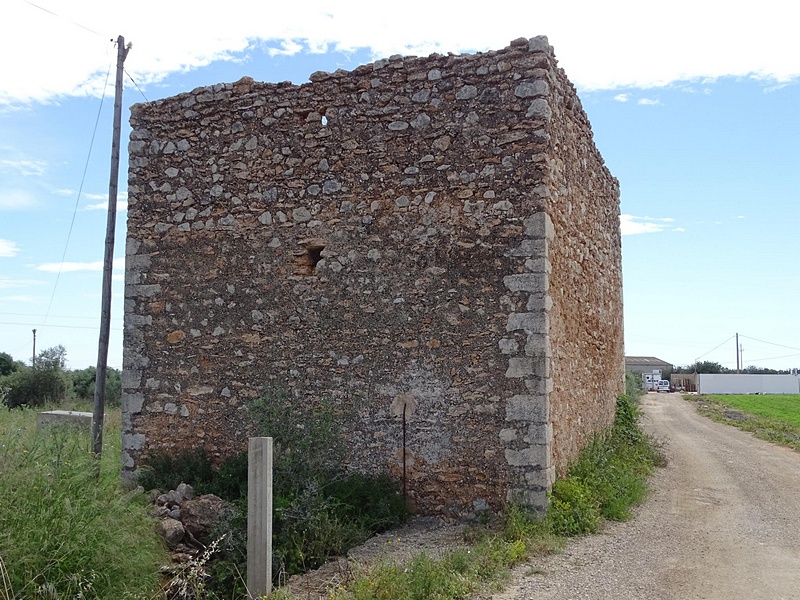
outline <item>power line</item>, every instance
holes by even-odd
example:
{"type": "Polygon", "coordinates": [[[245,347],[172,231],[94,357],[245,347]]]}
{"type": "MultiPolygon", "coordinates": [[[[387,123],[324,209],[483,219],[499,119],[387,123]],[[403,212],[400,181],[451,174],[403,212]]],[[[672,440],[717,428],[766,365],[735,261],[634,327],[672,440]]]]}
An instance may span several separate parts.
{"type": "Polygon", "coordinates": [[[696,361],[705,356],[709,354],[722,346],[727,343],[736,336],[731,336],[711,350],[699,356],[695,359],[696,361]]]}
{"type": "Polygon", "coordinates": [[[757,361],[761,361],[774,360],[793,357],[798,356],[800,356],[800,354],[792,354],[790,355],[786,355],[766,358],[748,359],[753,361],[753,365],[757,361]]]}
{"type": "MultiPolygon", "coordinates": [[[[97,318],[96,316],[85,316],[63,315],[49,315],[50,318],[75,319],[89,319],[93,320],[97,318]]],[[[4,312],[0,311],[0,315],[15,316],[38,317],[45,317],[41,314],[31,313],[26,313],[4,312]]]]}
{"type": "Polygon", "coordinates": [[[99,107],[93,132],[91,138],[85,165],[74,208],[62,257],[51,297],[43,320],[41,325],[45,325],[53,303],[65,260],[68,247],[71,237],[79,204],[87,174],[90,160],[98,128],[107,86],[113,62],[109,67],[104,85],[99,107]]]}
{"type": "Polygon", "coordinates": [[[133,84],[142,96],[146,102],[150,102],[136,82],[132,77],[127,71],[128,70],[124,70],[125,76],[126,74],[128,78],[133,84]]]}
{"type": "Polygon", "coordinates": [[[800,350],[800,348],[769,342],[740,334],[740,337],[746,338],[755,341],[766,344],[784,348],[795,350],[800,350]]]}
{"type": "Polygon", "coordinates": [[[102,37],[106,37],[96,31],[77,22],[51,11],[28,0],[22,0],[27,4],[51,15],[55,17],[66,21],[70,23],[95,35],[102,37]]]}
{"type": "MultiPolygon", "coordinates": [[[[97,330],[100,326],[91,327],[93,326],[67,325],[61,325],[49,324],[48,327],[61,328],[78,329],[97,330]]],[[[37,323],[9,322],[0,321],[0,324],[7,325],[33,326],[37,326],[37,323]]],[[[123,331],[123,328],[113,328],[114,331],[123,331]]]]}

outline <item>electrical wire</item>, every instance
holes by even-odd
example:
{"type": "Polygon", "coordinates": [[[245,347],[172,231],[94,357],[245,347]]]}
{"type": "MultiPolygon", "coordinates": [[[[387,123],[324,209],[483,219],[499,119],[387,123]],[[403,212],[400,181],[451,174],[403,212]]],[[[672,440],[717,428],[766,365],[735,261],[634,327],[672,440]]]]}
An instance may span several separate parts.
{"type": "Polygon", "coordinates": [[[62,271],[73,229],[83,188],[85,183],[91,156],[99,124],[112,64],[109,64],[109,67],[104,85],[99,107],[93,132],[91,138],[86,161],[79,189],[77,195],[73,213],[68,232],[67,238],[58,271],[52,294],[43,320],[41,324],[43,326],[46,324],[48,316],[51,310],[62,271]]]}
{"type": "MultiPolygon", "coordinates": [[[[62,315],[49,315],[50,318],[75,319],[88,319],[95,320],[97,316],[84,316],[62,315]]],[[[6,312],[0,311],[0,315],[13,316],[36,317],[43,317],[44,315],[32,313],[26,313],[6,312]]]]}
{"type": "Polygon", "coordinates": [[[124,73],[133,84],[142,96],[146,102],[150,102],[136,82],[128,72],[123,68],[124,73]]]}
{"type": "Polygon", "coordinates": [[[798,356],[800,356],[800,354],[790,354],[792,355],[787,355],[771,357],[767,357],[752,359],[748,359],[748,361],[752,361],[754,365],[757,361],[761,361],[774,360],[793,357],[798,356]]]}
{"type": "Polygon", "coordinates": [[[795,350],[800,350],[800,348],[769,342],[740,334],[739,338],[745,338],[754,341],[766,344],[784,348],[795,350]]]}
{"type": "Polygon", "coordinates": [[[730,340],[734,339],[735,335],[734,335],[724,341],[711,350],[697,357],[695,360],[696,361],[714,351],[730,341],[730,340]]]}
{"type": "Polygon", "coordinates": [[[77,22],[62,16],[52,11],[27,0],[22,1],[31,6],[58,18],[62,19],[70,23],[95,35],[102,37],[106,37],[96,31],[77,22]]]}
{"type": "MultiPolygon", "coordinates": [[[[51,324],[47,327],[56,328],[83,329],[94,330],[98,330],[99,326],[62,325],[57,325],[51,324]]],[[[7,325],[35,326],[38,324],[34,323],[7,322],[0,321],[0,324],[7,325]]],[[[123,331],[123,328],[112,328],[112,330],[117,331],[123,331]]]]}

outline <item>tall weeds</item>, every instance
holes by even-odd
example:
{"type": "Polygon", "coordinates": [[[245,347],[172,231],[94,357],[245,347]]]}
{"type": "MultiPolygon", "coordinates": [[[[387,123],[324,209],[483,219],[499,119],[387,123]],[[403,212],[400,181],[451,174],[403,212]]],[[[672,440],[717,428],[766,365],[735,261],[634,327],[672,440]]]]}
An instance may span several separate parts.
{"type": "Polygon", "coordinates": [[[0,419],[0,556],[5,566],[0,577],[2,600],[74,598],[111,598],[120,599],[151,598],[158,587],[158,569],[166,555],[149,519],[144,501],[123,491],[119,474],[120,456],[119,429],[105,431],[102,461],[98,464],[90,452],[90,433],[70,427],[55,427],[36,432],[35,412],[27,410],[4,411],[0,419]]]}

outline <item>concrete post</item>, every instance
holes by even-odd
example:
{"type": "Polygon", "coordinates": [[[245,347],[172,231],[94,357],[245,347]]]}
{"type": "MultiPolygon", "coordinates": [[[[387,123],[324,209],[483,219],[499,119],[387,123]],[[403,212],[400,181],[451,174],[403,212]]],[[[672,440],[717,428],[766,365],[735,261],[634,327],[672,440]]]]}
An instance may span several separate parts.
{"type": "Polygon", "coordinates": [[[248,453],[248,513],[247,536],[247,585],[249,597],[253,600],[264,596],[271,592],[272,566],[272,477],[273,439],[267,437],[249,438],[248,453]]]}

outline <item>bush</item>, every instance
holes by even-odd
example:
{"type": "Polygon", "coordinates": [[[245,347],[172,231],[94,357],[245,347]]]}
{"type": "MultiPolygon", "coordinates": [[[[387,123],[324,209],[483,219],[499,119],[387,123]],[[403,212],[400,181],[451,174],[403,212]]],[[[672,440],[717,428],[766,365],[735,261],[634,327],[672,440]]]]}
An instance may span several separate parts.
{"type": "Polygon", "coordinates": [[[4,389],[3,402],[9,408],[14,408],[22,406],[41,406],[45,404],[57,404],[65,400],[70,389],[71,382],[64,369],[66,362],[66,351],[62,345],[41,350],[33,367],[16,364],[16,368],[6,376],[0,378],[0,389],[4,389]]]}
{"type": "Polygon", "coordinates": [[[634,402],[638,402],[644,394],[645,392],[642,386],[642,375],[630,371],[626,371],[625,376],[625,395],[634,402]]]}
{"type": "Polygon", "coordinates": [[[199,448],[177,452],[173,454],[162,452],[156,453],[147,457],[138,471],[136,477],[138,484],[149,490],[156,489],[165,492],[176,488],[181,483],[186,483],[192,486],[198,494],[207,493],[206,489],[214,478],[214,471],[210,458],[204,448],[199,448]]]}
{"type": "Polygon", "coordinates": [[[8,408],[15,408],[23,406],[39,407],[48,404],[59,404],[66,399],[69,388],[69,379],[65,372],[58,369],[51,369],[24,367],[0,379],[0,388],[8,388],[3,401],[8,408]]]}
{"type": "MultiPolygon", "coordinates": [[[[74,370],[69,373],[72,384],[73,395],[78,399],[92,401],[94,397],[96,378],[96,367],[92,366],[79,370],[74,370]]],[[[113,368],[107,368],[106,372],[105,395],[105,406],[112,407],[120,406],[121,400],[121,372],[113,368]]]]}
{"type": "Polygon", "coordinates": [[[600,513],[598,503],[588,486],[579,479],[571,478],[556,481],[553,487],[548,510],[548,518],[551,526],[552,532],[558,535],[571,536],[596,532],[600,523],[600,513]]]}

